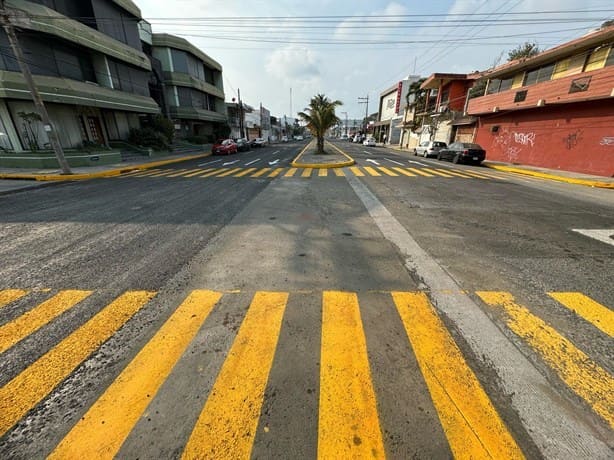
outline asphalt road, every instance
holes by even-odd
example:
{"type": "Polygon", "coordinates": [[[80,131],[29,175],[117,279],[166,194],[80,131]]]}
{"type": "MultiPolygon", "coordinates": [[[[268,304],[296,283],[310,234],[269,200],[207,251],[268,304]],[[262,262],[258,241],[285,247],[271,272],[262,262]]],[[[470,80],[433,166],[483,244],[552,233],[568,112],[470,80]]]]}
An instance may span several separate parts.
{"type": "Polygon", "coordinates": [[[290,163],[306,143],[278,144],[226,157],[213,157],[118,177],[54,186],[0,197],[0,458],[180,458],[357,458],[443,458],[469,456],[476,458],[611,458],[614,441],[614,316],[614,195],[611,191],[551,182],[473,166],[458,165],[344,142],[337,144],[358,161],[356,167],[321,171],[290,168],[290,163]]]}

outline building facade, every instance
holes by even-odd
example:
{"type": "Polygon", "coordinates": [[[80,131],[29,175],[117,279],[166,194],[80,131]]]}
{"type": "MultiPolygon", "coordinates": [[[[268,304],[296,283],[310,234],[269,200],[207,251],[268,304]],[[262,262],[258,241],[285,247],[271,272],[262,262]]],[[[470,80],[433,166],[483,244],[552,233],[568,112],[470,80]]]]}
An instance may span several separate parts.
{"type": "Polygon", "coordinates": [[[373,125],[374,130],[373,135],[377,141],[395,145],[400,144],[403,121],[403,117],[407,103],[407,95],[411,84],[420,78],[417,76],[408,76],[408,77],[389,88],[381,93],[379,99],[379,103],[378,118],[373,125]]]}
{"type": "Polygon", "coordinates": [[[484,95],[469,100],[467,114],[480,117],[475,140],[486,149],[488,159],[607,176],[614,176],[614,25],[598,30],[572,41],[543,52],[531,58],[513,61],[493,69],[484,76],[488,81],[484,95]]]}
{"type": "MultiPolygon", "coordinates": [[[[151,69],[150,61],[143,52],[137,24],[141,18],[140,10],[129,0],[5,0],[6,7],[11,10],[21,47],[64,149],[76,149],[94,145],[106,146],[110,141],[125,139],[130,129],[140,127],[139,117],[160,112],[158,105],[150,96],[148,82],[151,69]]],[[[0,31],[0,99],[0,146],[3,150],[2,160],[6,160],[11,152],[43,151],[50,148],[48,137],[38,116],[18,64],[4,32],[0,31]]],[[[100,153],[96,158],[101,159],[106,154],[100,153]]]]}
{"type": "Polygon", "coordinates": [[[228,125],[223,86],[222,69],[221,65],[183,38],[167,34],[158,34],[154,33],[152,39],[153,44],[152,55],[161,63],[164,82],[164,99],[168,109],[168,115],[174,121],[176,130],[176,138],[200,137],[210,142],[215,141],[221,131],[228,125]]]}

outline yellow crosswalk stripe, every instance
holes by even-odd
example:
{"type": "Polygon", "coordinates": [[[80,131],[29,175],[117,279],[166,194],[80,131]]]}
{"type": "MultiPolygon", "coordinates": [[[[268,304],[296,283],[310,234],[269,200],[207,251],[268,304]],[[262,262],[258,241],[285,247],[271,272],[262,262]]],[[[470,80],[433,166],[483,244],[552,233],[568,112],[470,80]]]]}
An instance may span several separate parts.
{"type": "Polygon", "coordinates": [[[118,177],[137,177],[142,174],[145,173],[150,173],[155,171],[157,172],[162,171],[159,169],[155,169],[151,170],[144,170],[146,171],[140,170],[135,170],[124,173],[123,173],[118,177]]]}
{"type": "Polygon", "coordinates": [[[0,308],[13,302],[26,295],[28,291],[16,289],[6,289],[4,290],[0,290],[0,308]]]}
{"type": "Polygon", "coordinates": [[[221,293],[210,291],[198,290],[191,293],[153,337],[66,436],[48,458],[53,459],[78,458],[114,458],[130,432],[157,393],[179,359],[221,297],[221,293]]]}
{"type": "Polygon", "coordinates": [[[276,168],[266,177],[272,178],[276,177],[286,168],[276,168]]]}
{"type": "Polygon", "coordinates": [[[392,177],[398,177],[398,174],[392,171],[388,168],[384,167],[380,167],[376,168],[378,169],[384,173],[385,174],[392,177]]]}
{"type": "Polygon", "coordinates": [[[215,177],[219,178],[220,177],[226,177],[231,175],[235,173],[240,171],[242,169],[237,167],[238,168],[235,168],[227,170],[224,172],[215,176],[215,177]]]}
{"type": "Polygon", "coordinates": [[[436,171],[445,172],[446,174],[458,177],[474,179],[475,177],[464,174],[456,170],[447,169],[443,170],[444,169],[434,169],[434,171],[436,171]]]}
{"type": "Polygon", "coordinates": [[[169,176],[173,174],[175,174],[181,171],[187,171],[184,169],[177,170],[171,169],[169,170],[162,170],[164,171],[156,174],[152,174],[152,175],[148,177],[160,177],[169,176]]]}
{"type": "Polygon", "coordinates": [[[247,175],[257,170],[259,168],[251,167],[253,168],[249,168],[245,169],[238,173],[233,175],[233,177],[242,177],[247,175]]]}
{"type": "Polygon", "coordinates": [[[283,177],[292,177],[296,173],[298,169],[296,168],[290,168],[284,175],[283,177]]]}
{"type": "Polygon", "coordinates": [[[358,167],[353,166],[349,168],[356,177],[364,177],[364,173],[361,171],[359,167],[358,167]]]}
{"type": "Polygon", "coordinates": [[[508,180],[508,179],[502,176],[502,175],[489,173],[473,171],[465,171],[466,174],[469,174],[475,176],[480,176],[483,178],[493,179],[508,180]]]}
{"type": "MultiPolygon", "coordinates": [[[[492,179],[492,177],[485,176],[480,174],[477,174],[471,171],[467,171],[463,170],[462,174],[472,178],[485,179],[492,179]]],[[[454,171],[458,174],[457,170],[454,171]]]]}
{"type": "Polygon", "coordinates": [[[411,168],[407,168],[407,170],[412,172],[418,175],[426,177],[433,177],[433,175],[423,171],[422,169],[410,167],[411,168]]]}
{"type": "Polygon", "coordinates": [[[89,296],[91,291],[66,290],[62,291],[43,303],[12,321],[0,327],[0,354],[26,337],[34,332],[89,296]]]}
{"type": "Polygon", "coordinates": [[[393,292],[392,296],[430,393],[453,454],[455,458],[523,458],[523,454],[501,419],[475,375],[466,363],[460,350],[438,316],[424,293],[393,292]]]}
{"type": "Polygon", "coordinates": [[[327,177],[328,173],[328,169],[322,168],[318,170],[318,177],[327,177]]]}
{"type": "Polygon", "coordinates": [[[422,171],[435,175],[448,178],[453,177],[452,175],[446,173],[441,171],[442,170],[437,170],[430,168],[422,168],[422,171]]]}
{"type": "Polygon", "coordinates": [[[549,292],[548,295],[556,300],[611,337],[614,337],[614,312],[607,307],[598,303],[589,297],[577,292],[549,292]]]}
{"type": "Polygon", "coordinates": [[[318,442],[318,459],[357,458],[384,458],[385,454],[367,353],[367,347],[356,294],[344,292],[324,291],[323,296],[322,327],[320,369],[320,388],[318,442]]]}
{"type": "Polygon", "coordinates": [[[372,176],[378,177],[382,175],[372,167],[366,166],[361,167],[369,174],[372,176]]]}
{"type": "Polygon", "coordinates": [[[270,171],[271,168],[262,168],[257,172],[249,176],[254,178],[256,177],[260,177],[270,171]]]}
{"type": "Polygon", "coordinates": [[[345,173],[344,173],[343,169],[339,168],[333,168],[333,173],[334,171],[335,176],[340,177],[345,177],[345,173]]]}
{"type": "Polygon", "coordinates": [[[410,172],[403,168],[399,167],[393,167],[392,169],[398,172],[403,175],[410,177],[416,177],[416,174],[410,172]]]}
{"type": "Polygon", "coordinates": [[[195,172],[188,174],[187,174],[183,177],[189,177],[187,178],[198,176],[204,173],[212,171],[215,168],[204,168],[206,169],[201,169],[195,170],[195,172]]]}
{"type": "Polygon", "coordinates": [[[486,304],[503,310],[507,316],[507,326],[516,334],[525,340],[575,393],[587,402],[592,409],[614,428],[614,404],[612,404],[612,395],[614,395],[614,378],[570,341],[564,337],[540,318],[534,315],[525,307],[517,303],[511,294],[504,292],[490,292],[482,291],[476,293],[486,304]]]}
{"type": "Polygon", "coordinates": [[[159,169],[154,169],[150,170],[140,171],[139,172],[129,177],[143,177],[148,176],[159,173],[167,170],[159,169]]]}
{"type": "Polygon", "coordinates": [[[305,177],[311,177],[311,174],[313,169],[311,168],[304,168],[302,172],[301,177],[307,178],[305,177]]]}
{"type": "Polygon", "coordinates": [[[125,293],[114,301],[14,378],[0,389],[0,436],[2,436],[30,410],[44,398],[78,366],[86,358],[109,338],[156,294],[154,292],[134,291],[125,293]]]}
{"type": "Polygon", "coordinates": [[[181,170],[175,174],[171,174],[166,177],[178,177],[182,176],[183,177],[187,177],[186,174],[193,173],[196,171],[198,172],[202,171],[199,169],[185,169],[181,170]]]}
{"type": "Polygon", "coordinates": [[[224,459],[249,458],[256,432],[265,390],[274,355],[288,297],[288,293],[274,292],[258,292],[254,297],[237,335],[196,424],[183,453],[183,459],[209,458],[224,459]]]}
{"type": "Polygon", "coordinates": [[[199,176],[201,178],[205,178],[217,175],[217,174],[222,173],[228,171],[228,169],[226,168],[215,168],[211,171],[206,173],[199,176]]]}

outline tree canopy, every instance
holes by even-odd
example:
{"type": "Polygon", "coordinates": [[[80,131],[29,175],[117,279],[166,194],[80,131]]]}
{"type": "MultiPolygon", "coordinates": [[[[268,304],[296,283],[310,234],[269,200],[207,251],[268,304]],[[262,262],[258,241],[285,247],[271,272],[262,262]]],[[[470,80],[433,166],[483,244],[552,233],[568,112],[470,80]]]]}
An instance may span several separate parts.
{"type": "Polygon", "coordinates": [[[541,51],[536,43],[526,42],[520,45],[513,49],[508,52],[508,61],[511,61],[522,58],[526,58],[534,56],[540,53],[541,51]]]}
{"type": "Polygon", "coordinates": [[[340,123],[340,119],[335,115],[335,108],[342,105],[342,102],[338,100],[332,101],[322,93],[312,97],[309,105],[303,112],[299,112],[298,116],[305,121],[308,129],[317,138],[317,153],[324,153],[324,136],[327,130],[338,123],[340,123]]]}

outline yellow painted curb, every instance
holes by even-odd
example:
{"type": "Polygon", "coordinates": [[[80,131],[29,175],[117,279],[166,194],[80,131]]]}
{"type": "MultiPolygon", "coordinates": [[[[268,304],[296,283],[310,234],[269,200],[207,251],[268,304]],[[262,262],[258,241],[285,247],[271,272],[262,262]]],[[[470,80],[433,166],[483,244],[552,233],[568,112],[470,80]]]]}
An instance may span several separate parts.
{"type": "Polygon", "coordinates": [[[614,183],[572,178],[545,173],[524,169],[492,164],[486,163],[481,163],[485,166],[492,169],[515,173],[551,180],[568,183],[593,187],[614,189],[614,183]]]}
{"type": "Polygon", "coordinates": [[[317,169],[330,169],[351,166],[355,164],[355,160],[347,154],[334,145],[329,142],[324,141],[329,145],[335,149],[344,156],[349,159],[348,161],[342,162],[324,164],[314,163],[302,163],[298,162],[299,159],[311,145],[315,140],[315,139],[308,143],[305,147],[293,161],[291,164],[292,167],[310,168],[317,169]]]}
{"type": "Polygon", "coordinates": [[[166,165],[181,162],[208,157],[211,153],[199,154],[173,159],[157,161],[130,166],[94,173],[65,175],[57,174],[0,174],[0,179],[25,179],[40,181],[73,181],[107,177],[114,177],[126,172],[144,170],[166,165]]]}

